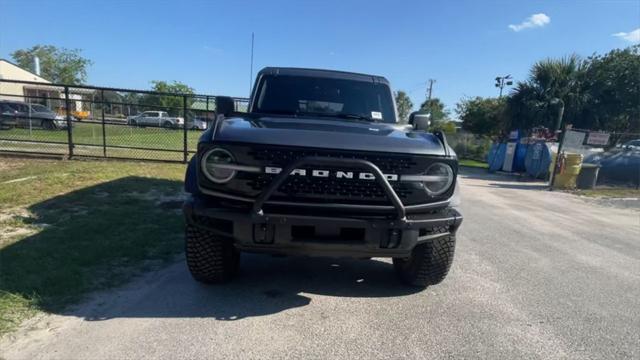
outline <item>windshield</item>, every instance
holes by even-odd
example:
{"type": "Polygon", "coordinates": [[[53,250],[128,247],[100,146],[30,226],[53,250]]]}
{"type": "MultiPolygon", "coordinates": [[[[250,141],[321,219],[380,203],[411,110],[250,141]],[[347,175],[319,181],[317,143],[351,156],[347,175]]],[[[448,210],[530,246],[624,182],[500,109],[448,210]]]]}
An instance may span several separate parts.
{"type": "Polygon", "coordinates": [[[32,111],[37,112],[52,112],[50,109],[42,105],[37,104],[33,104],[31,105],[32,111]]]}
{"type": "Polygon", "coordinates": [[[314,116],[337,117],[357,120],[378,121],[390,123],[396,122],[393,102],[390,90],[386,84],[352,80],[298,76],[280,76],[264,75],[256,93],[256,102],[253,106],[253,112],[292,115],[309,115],[314,116]]]}

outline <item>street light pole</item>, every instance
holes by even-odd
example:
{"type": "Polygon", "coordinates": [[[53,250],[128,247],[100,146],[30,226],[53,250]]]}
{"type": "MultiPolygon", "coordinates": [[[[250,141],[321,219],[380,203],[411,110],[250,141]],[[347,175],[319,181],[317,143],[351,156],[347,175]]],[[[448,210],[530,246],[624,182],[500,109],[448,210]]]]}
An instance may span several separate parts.
{"type": "Polygon", "coordinates": [[[502,97],[503,92],[503,88],[506,86],[511,86],[513,83],[511,75],[507,75],[505,76],[499,76],[495,78],[496,84],[495,82],[495,87],[497,87],[500,89],[499,92],[499,97],[502,97]]]}

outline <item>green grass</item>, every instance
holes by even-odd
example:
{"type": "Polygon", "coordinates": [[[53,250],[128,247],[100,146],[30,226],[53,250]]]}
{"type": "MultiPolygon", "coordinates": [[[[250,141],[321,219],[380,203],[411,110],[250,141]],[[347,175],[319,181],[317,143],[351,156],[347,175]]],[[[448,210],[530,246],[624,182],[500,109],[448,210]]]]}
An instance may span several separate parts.
{"type": "MultiPolygon", "coordinates": [[[[184,147],[184,134],[182,129],[168,129],[153,127],[136,127],[124,125],[105,124],[106,146],[125,146],[141,148],[150,150],[128,150],[108,147],[107,152],[109,156],[133,158],[168,160],[181,160],[181,153],[160,151],[155,149],[173,150],[182,151],[184,147]]],[[[47,130],[39,128],[14,128],[7,130],[0,130],[0,150],[39,151],[50,148],[52,153],[67,153],[68,134],[66,130],[47,130]],[[60,143],[60,145],[46,145],[35,143],[20,143],[15,141],[44,141],[60,143]]],[[[85,155],[102,156],[103,134],[102,125],[98,123],[76,122],[73,127],[72,136],[79,153],[85,155]],[[90,146],[81,146],[86,145],[97,145],[100,147],[90,146]]],[[[187,149],[194,152],[197,147],[197,141],[202,132],[190,129],[187,133],[187,149]]]]}
{"type": "Polygon", "coordinates": [[[459,166],[482,168],[488,169],[488,165],[487,163],[469,159],[459,159],[459,166]]]}
{"type": "Polygon", "coordinates": [[[39,311],[54,312],[62,310],[66,305],[77,302],[90,292],[120,284],[138,272],[156,264],[170,260],[182,250],[182,218],[179,210],[184,165],[105,161],[67,161],[0,158],[0,334],[10,331],[26,318],[39,311]]]}

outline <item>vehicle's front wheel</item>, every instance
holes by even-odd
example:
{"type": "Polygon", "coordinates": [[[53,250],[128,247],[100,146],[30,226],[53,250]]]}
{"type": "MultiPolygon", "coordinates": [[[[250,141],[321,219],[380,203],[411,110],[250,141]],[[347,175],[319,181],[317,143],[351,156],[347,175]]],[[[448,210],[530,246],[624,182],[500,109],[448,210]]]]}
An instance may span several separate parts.
{"type": "Polygon", "coordinates": [[[413,250],[410,257],[406,258],[394,258],[393,263],[395,270],[401,281],[407,284],[420,287],[425,287],[440,283],[446,276],[451,266],[454,257],[455,243],[455,236],[446,236],[423,244],[417,245],[413,250]]]}
{"type": "Polygon", "coordinates": [[[187,225],[185,237],[186,243],[186,259],[188,267],[193,277],[198,281],[206,283],[219,283],[226,282],[232,279],[237,272],[240,256],[240,252],[235,248],[230,240],[218,237],[210,232],[192,225],[187,225]]]}
{"type": "Polygon", "coordinates": [[[41,127],[47,130],[51,130],[55,129],[55,125],[54,125],[53,121],[43,120],[45,121],[42,121],[41,127]]]}
{"type": "Polygon", "coordinates": [[[167,129],[172,129],[174,128],[174,124],[173,123],[169,121],[166,121],[163,123],[163,127],[167,129]]]}

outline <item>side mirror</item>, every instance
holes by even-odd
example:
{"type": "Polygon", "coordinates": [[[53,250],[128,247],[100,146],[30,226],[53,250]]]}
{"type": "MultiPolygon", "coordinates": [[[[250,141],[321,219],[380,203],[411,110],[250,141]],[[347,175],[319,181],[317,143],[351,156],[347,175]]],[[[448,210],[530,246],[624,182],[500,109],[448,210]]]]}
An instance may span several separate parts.
{"type": "Polygon", "coordinates": [[[414,112],[410,114],[409,120],[409,124],[413,126],[415,130],[417,130],[428,131],[428,130],[430,126],[430,115],[426,113],[422,112],[414,112]]]}
{"type": "Polygon", "coordinates": [[[235,104],[234,100],[230,97],[222,96],[216,96],[215,101],[216,109],[216,113],[228,117],[235,112],[235,104]]]}

